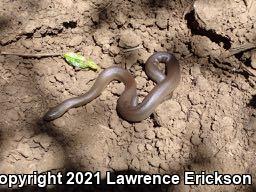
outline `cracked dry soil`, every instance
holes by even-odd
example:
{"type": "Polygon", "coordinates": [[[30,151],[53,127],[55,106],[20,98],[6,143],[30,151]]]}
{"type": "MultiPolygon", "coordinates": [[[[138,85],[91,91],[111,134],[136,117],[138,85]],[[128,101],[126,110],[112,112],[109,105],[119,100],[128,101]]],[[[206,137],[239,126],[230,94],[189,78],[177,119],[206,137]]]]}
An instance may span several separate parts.
{"type": "MultiPolygon", "coordinates": [[[[224,173],[251,173],[255,184],[256,168],[255,160],[256,148],[256,136],[255,109],[256,81],[255,76],[241,66],[250,68],[251,54],[255,48],[256,28],[256,2],[239,0],[234,1],[216,0],[207,1],[172,0],[124,0],[120,1],[98,0],[18,0],[0,0],[0,50],[21,53],[60,53],[70,51],[78,51],[93,58],[103,69],[113,65],[123,66],[131,72],[136,78],[140,100],[154,87],[153,82],[148,79],[143,70],[144,61],[155,51],[170,51],[179,59],[182,71],[182,79],[172,98],[162,103],[151,117],[139,123],[128,123],[117,116],[115,108],[117,99],[125,87],[117,82],[111,83],[99,98],[85,106],[71,110],[62,117],[49,124],[42,123],[40,119],[49,108],[68,98],[80,95],[89,90],[98,74],[92,71],[78,71],[67,65],[61,57],[35,59],[0,55],[0,106],[0,173],[31,173],[35,170],[42,172],[52,170],[109,171],[122,171],[133,170],[134,172],[170,174],[175,173],[182,174],[184,170],[211,171],[217,170],[224,173]],[[130,49],[139,46],[139,48],[126,52],[125,49],[130,49]]],[[[256,190],[256,186],[187,186],[130,186],[102,187],[105,191],[241,191],[247,192],[256,190]]],[[[71,186],[64,188],[60,186],[51,186],[48,191],[102,191],[101,187],[71,186]]],[[[38,189],[28,188],[22,191],[38,191],[38,189]]]]}

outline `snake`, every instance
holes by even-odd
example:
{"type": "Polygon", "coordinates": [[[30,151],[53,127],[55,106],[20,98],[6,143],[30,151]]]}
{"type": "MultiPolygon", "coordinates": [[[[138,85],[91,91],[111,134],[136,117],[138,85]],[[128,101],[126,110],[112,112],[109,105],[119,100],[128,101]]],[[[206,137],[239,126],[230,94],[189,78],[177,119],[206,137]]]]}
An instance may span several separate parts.
{"type": "Polygon", "coordinates": [[[135,79],[129,71],[121,67],[117,66],[112,66],[107,68],[102,71],[96,79],[94,84],[89,90],[89,91],[80,96],[75,97],[65,100],[61,103],[52,108],[44,115],[43,119],[47,121],[51,121],[61,117],[63,115],[70,109],[79,107],[85,105],[100,96],[103,91],[107,86],[111,82],[115,80],[121,82],[125,85],[124,90],[121,94],[117,101],[116,109],[119,116],[125,120],[129,122],[139,122],[149,117],[153,113],[157,106],[163,102],[163,101],[172,97],[173,92],[178,85],[180,81],[181,77],[180,67],[178,61],[172,53],[166,52],[155,52],[146,61],[144,66],[146,74],[151,80],[155,82],[155,86],[154,87],[143,100],[142,102],[138,103],[138,99],[136,83],[135,79]],[[165,73],[157,66],[161,63],[165,64],[165,73]]]}

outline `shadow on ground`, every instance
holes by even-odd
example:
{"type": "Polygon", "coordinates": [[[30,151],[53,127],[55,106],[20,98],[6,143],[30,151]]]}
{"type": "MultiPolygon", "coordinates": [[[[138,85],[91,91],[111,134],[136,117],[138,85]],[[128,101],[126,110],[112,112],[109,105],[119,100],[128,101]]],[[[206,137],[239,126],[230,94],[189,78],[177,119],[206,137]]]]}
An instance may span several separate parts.
{"type": "Polygon", "coordinates": [[[253,95],[248,105],[254,108],[256,108],[256,95],[253,95]]]}

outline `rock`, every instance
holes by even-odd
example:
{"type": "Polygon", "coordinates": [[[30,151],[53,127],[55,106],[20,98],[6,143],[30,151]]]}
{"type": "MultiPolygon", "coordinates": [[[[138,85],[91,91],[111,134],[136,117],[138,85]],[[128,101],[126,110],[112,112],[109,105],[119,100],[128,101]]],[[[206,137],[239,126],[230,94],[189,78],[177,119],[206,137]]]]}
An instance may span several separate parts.
{"type": "Polygon", "coordinates": [[[133,31],[131,30],[125,30],[123,31],[122,31],[120,35],[120,39],[119,46],[125,48],[130,48],[135,47],[141,44],[142,42],[141,38],[133,31]]]}

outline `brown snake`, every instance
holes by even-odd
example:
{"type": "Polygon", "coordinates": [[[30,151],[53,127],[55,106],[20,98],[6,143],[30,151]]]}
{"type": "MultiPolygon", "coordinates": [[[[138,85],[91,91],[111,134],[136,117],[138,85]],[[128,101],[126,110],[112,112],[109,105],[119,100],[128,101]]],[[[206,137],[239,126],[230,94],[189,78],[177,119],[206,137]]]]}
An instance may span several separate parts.
{"type": "Polygon", "coordinates": [[[82,106],[90,102],[99,96],[104,89],[111,81],[116,80],[123,82],[125,86],[125,89],[119,98],[117,102],[117,111],[120,116],[124,119],[130,122],[138,122],[143,120],[150,116],[157,106],[164,101],[167,97],[172,95],[172,93],[179,83],[180,79],[180,69],[178,61],[172,54],[165,52],[156,52],[147,59],[145,66],[145,71],[148,77],[154,81],[156,85],[149,93],[139,105],[138,103],[136,87],[136,83],[134,77],[126,70],[122,68],[117,66],[113,66],[108,68],[104,70],[100,73],[91,89],[86,93],[80,96],[72,98],[66,100],[54,107],[49,110],[44,116],[44,120],[49,121],[56,119],[60,117],[70,109],[73,108],[82,106]],[[166,63],[166,75],[156,66],[160,63],[166,63]]]}

